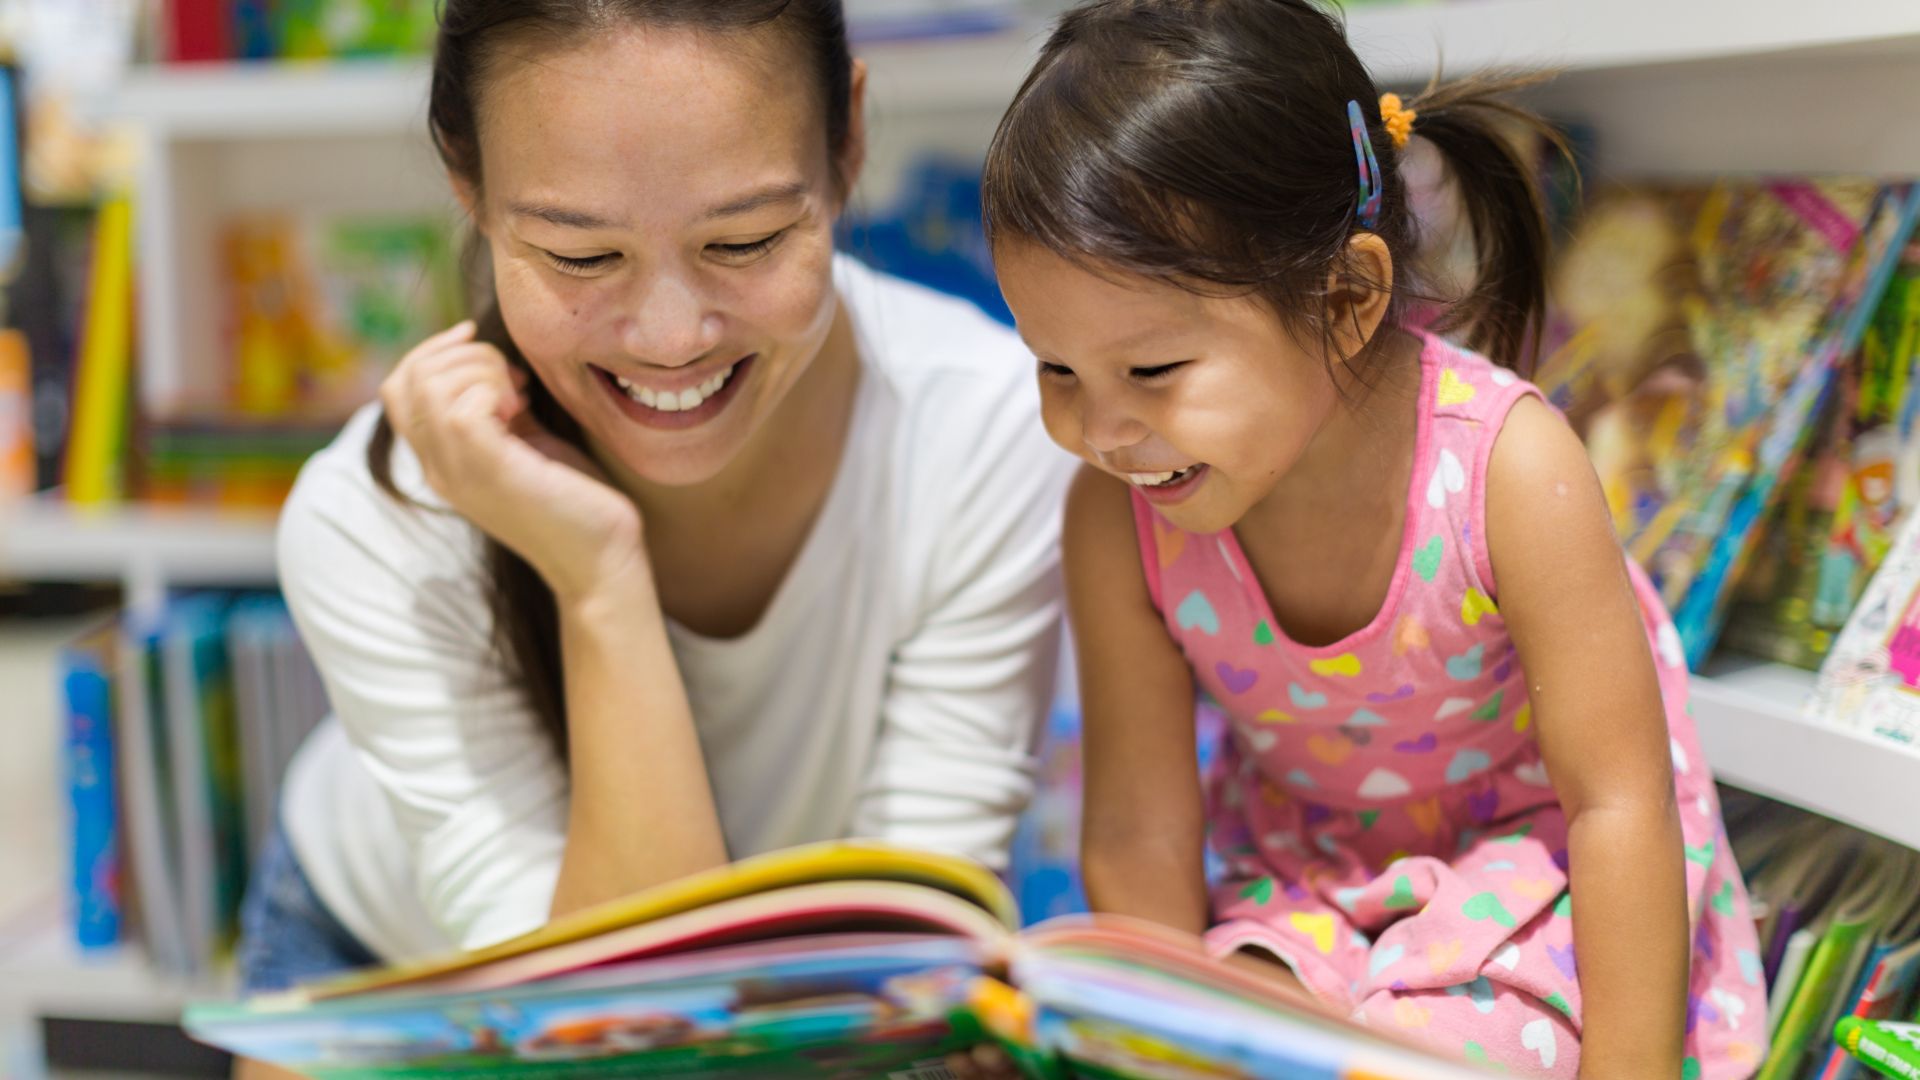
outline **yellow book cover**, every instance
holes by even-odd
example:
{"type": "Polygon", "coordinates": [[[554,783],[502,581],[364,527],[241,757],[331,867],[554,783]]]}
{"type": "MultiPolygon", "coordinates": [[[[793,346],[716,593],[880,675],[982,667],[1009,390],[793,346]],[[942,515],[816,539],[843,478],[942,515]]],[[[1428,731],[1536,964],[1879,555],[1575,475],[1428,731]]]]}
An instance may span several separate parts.
{"type": "Polygon", "coordinates": [[[102,505],[125,496],[124,460],[133,384],[132,285],[133,207],[130,197],[121,194],[103,203],[96,226],[86,308],[76,363],[73,414],[65,473],[68,500],[77,506],[102,505]]]}

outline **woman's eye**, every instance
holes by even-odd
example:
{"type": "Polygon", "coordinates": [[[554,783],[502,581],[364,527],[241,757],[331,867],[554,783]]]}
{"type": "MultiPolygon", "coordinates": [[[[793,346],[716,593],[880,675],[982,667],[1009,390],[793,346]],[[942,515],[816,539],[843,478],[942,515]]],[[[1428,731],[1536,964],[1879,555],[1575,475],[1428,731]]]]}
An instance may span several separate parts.
{"type": "Polygon", "coordinates": [[[569,257],[547,252],[546,256],[555,267],[565,273],[583,275],[608,264],[619,256],[615,253],[607,253],[583,258],[569,257]]]}
{"type": "Polygon", "coordinates": [[[1163,377],[1184,366],[1188,361],[1183,361],[1148,367],[1135,367],[1129,372],[1134,378],[1145,381],[1152,381],[1163,377]]]}
{"type": "Polygon", "coordinates": [[[1039,369],[1042,376],[1056,378],[1068,378],[1074,374],[1071,368],[1061,365],[1043,361],[1039,363],[1039,369]]]}
{"type": "Polygon", "coordinates": [[[785,234],[785,229],[756,241],[745,243],[726,243],[709,245],[709,250],[731,261],[743,261],[751,259],[771,250],[785,234]]]}

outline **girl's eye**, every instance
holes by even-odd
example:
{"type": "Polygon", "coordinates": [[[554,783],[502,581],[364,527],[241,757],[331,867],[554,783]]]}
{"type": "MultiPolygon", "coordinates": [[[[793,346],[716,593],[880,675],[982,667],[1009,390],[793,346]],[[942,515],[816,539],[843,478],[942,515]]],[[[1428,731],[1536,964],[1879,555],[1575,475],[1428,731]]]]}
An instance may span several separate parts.
{"type": "Polygon", "coordinates": [[[1153,381],[1166,376],[1186,365],[1187,361],[1166,364],[1148,367],[1135,367],[1129,372],[1134,378],[1144,381],[1153,381]]]}
{"type": "Polygon", "coordinates": [[[1038,366],[1042,376],[1054,378],[1069,378],[1074,374],[1071,368],[1062,365],[1041,361],[1038,366]]]}
{"type": "Polygon", "coordinates": [[[710,245],[709,250],[730,261],[740,262],[749,260],[759,256],[772,249],[785,234],[787,230],[782,230],[760,240],[747,243],[727,243],[710,245]]]}
{"type": "Polygon", "coordinates": [[[608,264],[619,257],[616,253],[608,253],[582,258],[566,257],[547,251],[546,256],[557,269],[567,274],[583,275],[608,264]]]}

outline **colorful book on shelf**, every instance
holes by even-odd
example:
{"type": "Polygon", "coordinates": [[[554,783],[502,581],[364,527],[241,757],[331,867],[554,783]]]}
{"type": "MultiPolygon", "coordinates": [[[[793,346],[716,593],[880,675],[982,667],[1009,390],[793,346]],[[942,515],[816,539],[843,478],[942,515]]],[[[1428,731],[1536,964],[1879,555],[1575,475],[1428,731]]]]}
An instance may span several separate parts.
{"type": "Polygon", "coordinates": [[[1852,352],[1920,210],[1920,197],[1907,188],[1856,179],[1721,182],[1707,187],[1642,187],[1603,192],[1591,206],[1554,272],[1553,307],[1545,339],[1556,344],[1538,372],[1543,391],[1583,427],[1618,528],[1631,554],[1647,568],[1672,608],[1692,662],[1702,658],[1717,636],[1729,594],[1753,549],[1756,527],[1776,502],[1782,477],[1790,476],[1840,359],[1852,352]]]}
{"type": "Polygon", "coordinates": [[[1806,715],[1817,722],[1870,734],[1909,746],[1920,741],[1920,514],[1910,514],[1896,535],[1889,550],[1826,658],[1806,707],[1806,715]]]}
{"type": "Polygon", "coordinates": [[[111,946],[120,942],[122,918],[120,852],[113,729],[114,719],[113,689],[116,629],[109,625],[89,633],[61,649],[57,661],[64,703],[64,754],[69,810],[71,924],[77,944],[83,949],[111,946]]]}
{"type": "Polygon", "coordinates": [[[227,331],[229,406],[242,415],[261,419],[343,414],[372,399],[385,370],[416,342],[456,320],[460,301],[457,269],[446,222],[426,218],[326,217],[250,213],[224,222],[221,237],[227,331]]]}
{"type": "Polygon", "coordinates": [[[132,417],[133,345],[132,243],[133,207],[129,197],[117,196],[102,204],[95,230],[85,310],[75,367],[71,428],[66,444],[65,483],[69,501],[81,507],[115,502],[125,494],[125,454],[132,417]]]}
{"type": "Polygon", "coordinates": [[[1912,429],[1899,424],[1920,350],[1920,265],[1911,246],[1884,292],[1860,346],[1841,367],[1805,463],[1793,474],[1741,580],[1727,628],[1726,643],[1738,650],[1815,671],[1823,661],[1870,577],[1884,558],[1902,513],[1920,499],[1920,447],[1911,445],[1912,429]]]}
{"type": "Polygon", "coordinates": [[[162,55],[167,62],[182,63],[224,61],[234,58],[232,0],[166,0],[161,6],[162,55]]]}
{"type": "MultiPolygon", "coordinates": [[[[1920,939],[1910,938],[1908,944],[1898,947],[1888,944],[1878,947],[1864,973],[1861,986],[1847,1014],[1861,1020],[1892,1020],[1907,1015],[1907,1007],[1913,1000],[1916,984],[1920,979],[1920,939]]],[[[1862,1080],[1859,1063],[1843,1046],[1835,1045],[1829,1052],[1820,1080],[1862,1080]]]]}
{"type": "Polygon", "coordinates": [[[1817,935],[1798,978],[1793,980],[1783,965],[1781,985],[1790,985],[1786,1004],[1779,1015],[1765,1062],[1756,1080],[1788,1080],[1801,1074],[1809,1052],[1826,1046],[1826,1036],[1842,1009],[1842,993],[1852,986],[1856,972],[1883,931],[1904,916],[1915,895],[1915,857],[1912,851],[1869,843],[1849,862],[1846,874],[1816,920],[1794,935],[1817,935]]]}
{"type": "Polygon", "coordinates": [[[36,490],[36,462],[33,423],[33,386],[31,360],[25,335],[19,329],[0,330],[0,503],[29,495],[36,490]]]}
{"type": "Polygon", "coordinates": [[[271,829],[280,782],[296,750],[313,726],[326,715],[327,706],[318,676],[301,645],[283,600],[275,594],[250,594],[235,600],[225,626],[226,646],[232,671],[241,763],[246,850],[257,852],[271,829]]]}
{"type": "Polygon", "coordinates": [[[72,411],[78,333],[83,317],[95,214],[92,208],[27,206],[24,218],[25,256],[18,276],[4,285],[8,321],[25,336],[31,379],[29,412],[35,467],[33,491],[58,486],[64,469],[72,411]]]}
{"type": "Polygon", "coordinates": [[[180,896],[188,946],[204,965],[211,966],[231,945],[246,874],[247,858],[231,675],[225,642],[228,599],[219,593],[198,593],[171,600],[163,617],[160,641],[175,802],[175,820],[181,857],[180,896]]]}
{"type": "Polygon", "coordinates": [[[174,826],[176,798],[161,660],[161,626],[158,618],[148,613],[129,613],[120,624],[114,697],[116,708],[115,742],[120,781],[121,811],[140,937],[155,968],[167,974],[190,974],[204,969],[188,944],[186,923],[179,898],[181,858],[177,831],[174,826]]]}
{"type": "Polygon", "coordinates": [[[988,1040],[998,1041],[1029,1076],[1369,1076],[1464,1080],[1478,1074],[1383,1035],[1314,1011],[1275,982],[1207,958],[1192,939],[1143,924],[1082,916],[1016,932],[1015,900],[995,876],[966,860],[868,843],[821,844],[753,858],[586,911],[500,946],[227,1005],[189,1008],[185,1027],[202,1041],[320,1078],[462,1076],[939,1076],[942,1055],[988,1040]]]}

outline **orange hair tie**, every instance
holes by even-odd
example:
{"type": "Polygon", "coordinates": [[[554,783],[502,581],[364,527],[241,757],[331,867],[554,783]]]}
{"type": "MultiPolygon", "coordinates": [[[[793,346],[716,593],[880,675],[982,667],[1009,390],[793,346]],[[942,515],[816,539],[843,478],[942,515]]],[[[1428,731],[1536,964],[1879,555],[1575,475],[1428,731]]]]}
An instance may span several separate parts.
{"type": "Polygon", "coordinates": [[[1392,92],[1381,95],[1379,102],[1383,125],[1390,136],[1395,150],[1404,149],[1412,133],[1414,123],[1418,115],[1415,110],[1405,108],[1400,97],[1392,92]]]}

